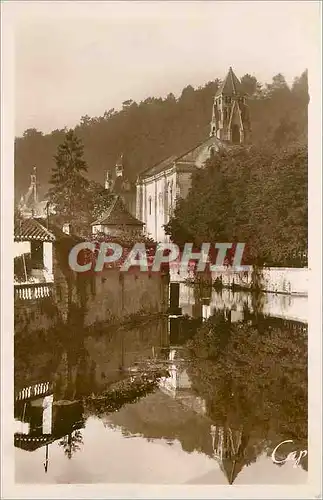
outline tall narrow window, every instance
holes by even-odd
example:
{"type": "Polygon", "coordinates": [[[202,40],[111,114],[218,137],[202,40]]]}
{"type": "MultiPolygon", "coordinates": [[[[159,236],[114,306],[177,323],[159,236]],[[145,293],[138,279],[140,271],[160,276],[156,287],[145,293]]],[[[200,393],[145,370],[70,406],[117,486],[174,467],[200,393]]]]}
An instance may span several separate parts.
{"type": "Polygon", "coordinates": [[[149,215],[153,214],[152,213],[152,199],[150,196],[148,201],[149,207],[149,215]]]}
{"type": "Polygon", "coordinates": [[[162,193],[159,193],[159,198],[158,196],[159,202],[159,213],[162,214],[163,212],[163,197],[162,193]]]}

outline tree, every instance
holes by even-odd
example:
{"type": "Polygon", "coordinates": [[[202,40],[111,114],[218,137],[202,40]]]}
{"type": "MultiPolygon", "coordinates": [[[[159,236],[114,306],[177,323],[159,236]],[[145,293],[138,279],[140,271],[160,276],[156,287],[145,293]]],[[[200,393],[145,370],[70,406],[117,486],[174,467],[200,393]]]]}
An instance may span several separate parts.
{"type": "Polygon", "coordinates": [[[284,76],[280,73],[279,73],[272,78],[272,83],[267,85],[267,90],[268,88],[269,93],[280,92],[282,91],[286,93],[286,92],[290,90],[287,84],[284,76]]]}
{"type": "Polygon", "coordinates": [[[276,146],[280,148],[284,145],[289,144],[293,142],[297,139],[298,133],[297,129],[297,125],[294,121],[293,123],[288,116],[283,116],[280,120],[279,124],[274,131],[273,136],[273,141],[276,146]]]}
{"type": "Polygon", "coordinates": [[[68,459],[71,459],[73,455],[74,454],[82,448],[80,447],[84,444],[83,441],[82,433],[78,430],[72,432],[66,436],[60,441],[59,442],[59,446],[62,446],[64,450],[64,453],[68,459]]]}
{"type": "Polygon", "coordinates": [[[187,372],[192,382],[192,387],[206,402],[208,415],[217,425],[228,426],[234,429],[243,428],[246,432],[257,431],[259,438],[268,441],[273,436],[285,435],[306,446],[307,436],[307,340],[306,335],[292,335],[288,327],[282,326],[269,319],[264,318],[255,325],[244,323],[228,323],[221,314],[217,314],[204,323],[192,340],[187,343],[187,372]]]}
{"type": "Polygon", "coordinates": [[[241,79],[241,85],[244,93],[248,94],[250,96],[254,95],[256,92],[260,84],[257,82],[257,78],[249,74],[245,74],[241,79]]]}
{"type": "Polygon", "coordinates": [[[83,146],[81,142],[75,134],[73,130],[70,130],[66,133],[64,142],[58,148],[57,153],[54,158],[56,164],[52,170],[52,175],[50,181],[53,186],[48,193],[50,201],[55,206],[58,217],[62,222],[80,223],[86,214],[85,195],[85,191],[88,186],[88,181],[83,175],[87,170],[87,165],[83,157],[83,146]]]}
{"type": "Polygon", "coordinates": [[[217,153],[192,180],[192,186],[186,199],[180,201],[175,210],[174,216],[165,227],[166,231],[175,243],[181,245],[186,242],[192,242],[199,246],[203,242],[246,242],[246,252],[244,257],[249,264],[302,265],[306,263],[301,257],[307,249],[307,147],[297,145],[284,150],[278,151],[270,147],[264,148],[237,148],[217,153]]]}

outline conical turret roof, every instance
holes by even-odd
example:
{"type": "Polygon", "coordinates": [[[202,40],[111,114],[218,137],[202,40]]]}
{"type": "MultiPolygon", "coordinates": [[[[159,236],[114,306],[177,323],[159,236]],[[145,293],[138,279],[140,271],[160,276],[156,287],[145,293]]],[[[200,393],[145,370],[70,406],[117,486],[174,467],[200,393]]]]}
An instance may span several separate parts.
{"type": "Polygon", "coordinates": [[[216,96],[219,95],[231,96],[243,93],[242,90],[241,84],[239,80],[234,73],[232,69],[232,67],[230,67],[227,75],[222,84],[216,93],[216,96]]]}

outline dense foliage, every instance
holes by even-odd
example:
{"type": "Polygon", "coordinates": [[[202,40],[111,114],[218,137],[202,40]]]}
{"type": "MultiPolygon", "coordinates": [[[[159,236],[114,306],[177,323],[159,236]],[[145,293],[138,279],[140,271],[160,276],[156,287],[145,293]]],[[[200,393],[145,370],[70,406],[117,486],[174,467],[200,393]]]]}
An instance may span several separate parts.
{"type": "MultiPolygon", "coordinates": [[[[208,137],[213,98],[221,81],[217,79],[196,90],[190,85],[183,89],[181,96],[177,100],[172,93],[165,99],[151,97],[140,103],[129,100],[124,102],[121,110],[110,109],[98,117],[83,116],[75,129],[76,134],[84,144],[84,158],[88,166],[88,177],[94,181],[104,183],[106,168],[113,168],[121,152],[124,152],[125,174],[134,181],[139,172],[166,157],[188,149],[208,137]]],[[[281,146],[297,139],[306,142],[307,132],[307,105],[308,99],[307,72],[296,79],[290,89],[281,75],[276,75],[270,84],[261,86],[255,77],[246,74],[241,80],[243,87],[250,97],[249,102],[254,144],[269,142],[281,146]]],[[[55,163],[53,158],[57,148],[64,140],[66,130],[62,129],[45,134],[35,129],[29,129],[24,132],[23,137],[17,137],[15,143],[15,184],[17,199],[26,192],[29,185],[32,166],[36,166],[42,196],[47,191],[51,170],[55,163]]]]}
{"type": "Polygon", "coordinates": [[[90,225],[93,221],[107,209],[111,202],[113,194],[111,192],[109,196],[101,184],[88,180],[85,176],[88,170],[88,166],[84,159],[84,147],[81,141],[72,129],[65,134],[64,141],[58,146],[56,155],[54,157],[55,163],[52,169],[50,181],[51,187],[48,192],[48,197],[50,202],[54,209],[55,214],[52,218],[52,222],[60,226],[67,222],[71,224],[74,232],[85,236],[84,231],[89,231],[90,225]]]}
{"type": "Polygon", "coordinates": [[[215,154],[208,162],[205,169],[201,170],[193,177],[191,189],[187,198],[179,202],[175,210],[174,217],[165,228],[175,242],[182,244],[186,241],[193,241],[197,246],[204,242],[246,242],[245,262],[272,265],[289,265],[300,266],[306,264],[307,234],[307,146],[296,145],[277,150],[269,147],[236,148],[215,154]]]}

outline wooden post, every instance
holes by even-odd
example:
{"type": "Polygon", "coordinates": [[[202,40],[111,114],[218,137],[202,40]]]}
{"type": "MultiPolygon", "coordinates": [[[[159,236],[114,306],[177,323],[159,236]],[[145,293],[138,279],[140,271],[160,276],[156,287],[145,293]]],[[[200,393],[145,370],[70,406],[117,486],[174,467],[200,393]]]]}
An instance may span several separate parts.
{"type": "Polygon", "coordinates": [[[22,254],[23,264],[24,265],[25,279],[26,283],[28,281],[27,276],[26,266],[25,259],[25,254],[22,254]]]}

